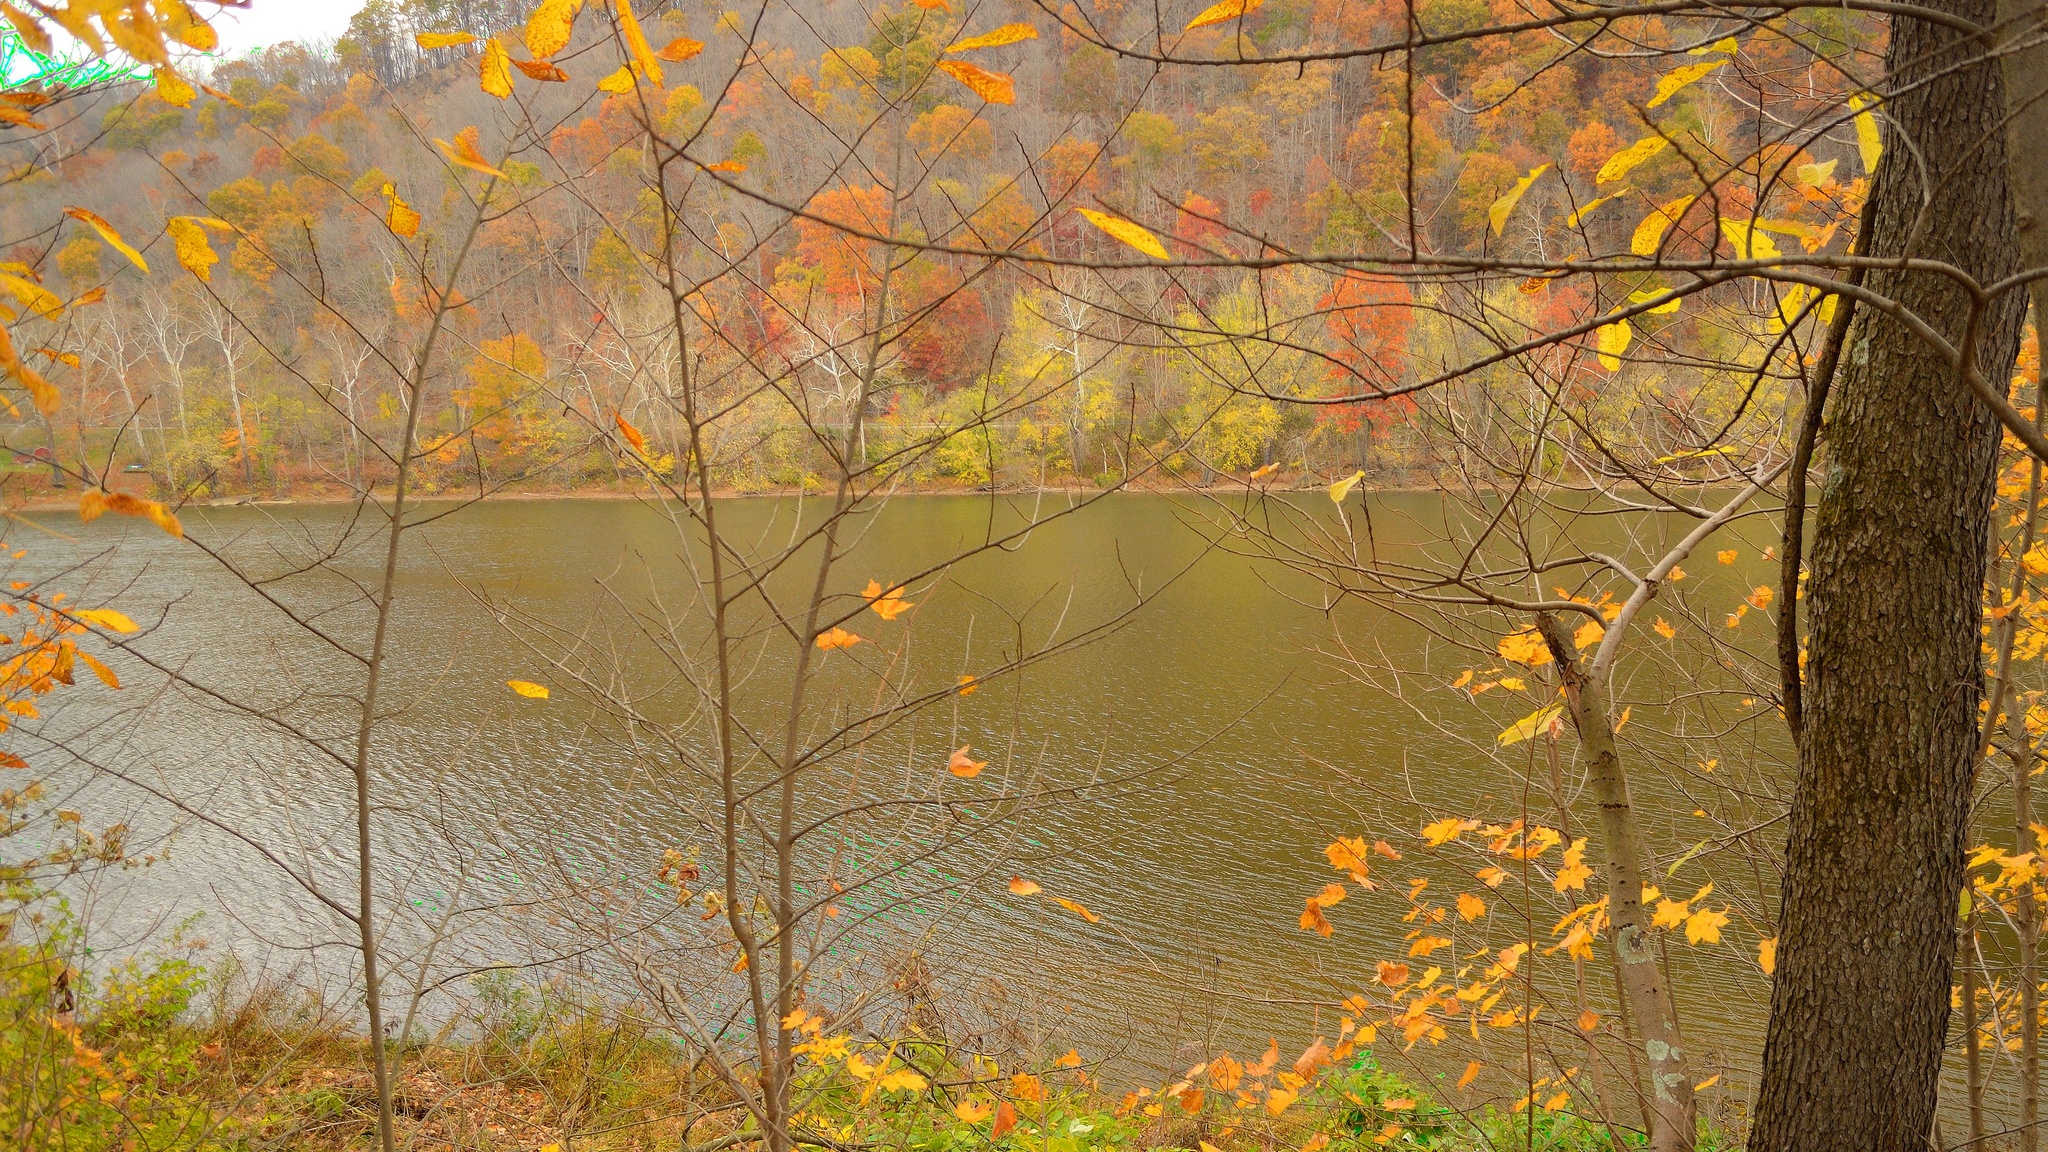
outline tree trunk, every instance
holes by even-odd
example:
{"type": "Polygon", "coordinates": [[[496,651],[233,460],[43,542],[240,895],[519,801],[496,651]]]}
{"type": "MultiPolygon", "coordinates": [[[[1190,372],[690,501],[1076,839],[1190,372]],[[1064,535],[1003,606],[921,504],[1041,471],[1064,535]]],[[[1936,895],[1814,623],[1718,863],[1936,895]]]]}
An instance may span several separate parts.
{"type": "Polygon", "coordinates": [[[1650,947],[1650,921],[1641,904],[1646,852],[1615,743],[1604,684],[1579,665],[1571,629],[1550,612],[1537,613],[1537,624],[1558,666],[1569,714],[1588,763],[1589,780],[1600,811],[1601,844],[1608,895],[1608,908],[1624,999],[1630,1008],[1650,1066],[1649,1139],[1653,1152],[1689,1152],[1696,1140],[1694,1093],[1687,1071],[1687,1058],[1664,974],[1650,947]]]}
{"type": "MultiPolygon", "coordinates": [[[[1829,464],[1817,513],[1809,595],[1812,618],[1798,781],[1790,820],[1776,976],[1751,1151],[1924,1149],[1931,1129],[1947,1025],[1982,675],[1979,628],[1999,425],[1937,353],[1877,309],[1859,309],[1828,429],[1829,464]]],[[[1983,47],[1948,29],[1903,16],[1895,18],[1887,61],[1893,91],[1871,235],[1858,247],[1877,258],[1912,254],[1949,261],[1984,282],[2015,270],[2014,221],[2007,190],[2003,89],[1997,65],[1981,62],[1983,47]]],[[[1936,275],[1872,268],[1867,287],[1913,311],[1973,355],[1988,379],[2005,380],[2016,354],[2024,301],[2014,294],[1974,316],[1969,296],[1936,275]]],[[[1933,7],[1979,25],[1991,24],[1995,0],[1935,0],[1933,7]]]]}

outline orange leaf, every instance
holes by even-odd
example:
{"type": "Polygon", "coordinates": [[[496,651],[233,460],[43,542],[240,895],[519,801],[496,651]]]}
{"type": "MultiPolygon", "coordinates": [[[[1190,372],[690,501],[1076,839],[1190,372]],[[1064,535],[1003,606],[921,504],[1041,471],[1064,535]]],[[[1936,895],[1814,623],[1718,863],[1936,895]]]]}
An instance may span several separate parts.
{"type": "Polygon", "coordinates": [[[543,60],[530,61],[515,59],[511,59],[509,63],[533,80],[545,82],[566,82],[569,78],[565,72],[553,63],[543,60]]]}
{"type": "Polygon", "coordinates": [[[1334,927],[1324,915],[1323,906],[1315,897],[1308,897],[1305,902],[1305,909],[1299,919],[1299,927],[1305,931],[1313,931],[1327,938],[1333,935],[1334,927]]]}
{"type": "Polygon", "coordinates": [[[615,413],[615,421],[622,435],[636,452],[645,455],[646,447],[644,437],[638,429],[624,419],[622,414],[615,413]]]}
{"type": "Polygon", "coordinates": [[[485,160],[478,149],[479,129],[472,125],[457,133],[452,143],[437,138],[433,141],[444,157],[452,163],[494,177],[503,178],[504,174],[485,160]]]}
{"type": "Polygon", "coordinates": [[[1184,29],[1189,30],[1224,23],[1248,15],[1262,6],[1265,0],[1221,0],[1196,16],[1184,29]]]}
{"type": "Polygon", "coordinates": [[[815,640],[816,647],[826,651],[849,648],[861,642],[863,638],[840,627],[834,627],[826,632],[819,634],[815,640]]]}
{"type": "Polygon", "coordinates": [[[870,579],[863,594],[868,599],[873,610],[885,620],[892,621],[912,607],[916,603],[901,599],[901,594],[904,590],[902,586],[898,586],[885,592],[877,580],[870,579]]]}
{"type": "Polygon", "coordinates": [[[1018,877],[1013,877],[1009,883],[1008,890],[1011,894],[1019,896],[1028,896],[1038,894],[1043,890],[1037,883],[1018,877]]]}
{"type": "Polygon", "coordinates": [[[740,173],[746,171],[747,167],[744,163],[733,160],[725,161],[704,166],[707,171],[734,173],[740,173]]]}
{"type": "Polygon", "coordinates": [[[942,60],[935,63],[937,68],[952,76],[988,103],[1010,105],[1015,103],[1014,83],[1010,75],[990,71],[963,61],[942,60]]]}
{"type": "Polygon", "coordinates": [[[1016,1110],[1013,1104],[1007,1100],[1002,1102],[997,1110],[994,1124],[991,1133],[991,1139],[999,1139],[1005,1134],[1016,1126],[1018,1119],[1016,1110]]]}
{"type": "Polygon", "coordinates": [[[1477,1077],[1482,1067],[1481,1061],[1471,1060],[1468,1064],[1456,1087],[1461,1090],[1469,1086],[1477,1077]]]}
{"type": "Polygon", "coordinates": [[[975,761],[969,757],[970,746],[963,746],[953,752],[946,767],[954,776],[962,778],[972,778],[978,776],[988,764],[984,761],[975,761]]]}
{"type": "Polygon", "coordinates": [[[669,42],[665,47],[655,54],[658,59],[674,63],[684,62],[700,54],[704,47],[704,43],[687,37],[678,37],[669,42]]]}
{"type": "Polygon", "coordinates": [[[1070,911],[1080,916],[1089,923],[1095,923],[1100,921],[1101,917],[1077,902],[1061,897],[1051,897],[1055,902],[1070,911]]]}

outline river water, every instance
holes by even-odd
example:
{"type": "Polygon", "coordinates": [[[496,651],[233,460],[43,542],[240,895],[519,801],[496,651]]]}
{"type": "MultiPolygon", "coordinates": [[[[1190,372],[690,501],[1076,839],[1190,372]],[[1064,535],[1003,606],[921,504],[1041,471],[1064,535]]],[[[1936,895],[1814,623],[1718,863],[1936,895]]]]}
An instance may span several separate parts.
{"type": "MultiPolygon", "coordinates": [[[[996,849],[927,861],[847,900],[847,927],[830,956],[874,971],[918,949],[943,997],[941,1012],[1011,1023],[1033,1044],[1164,1069],[1205,1044],[1254,1050],[1333,1031],[1332,1003],[1364,988],[1377,958],[1403,955],[1405,881],[1434,873],[1420,858],[1382,864],[1383,891],[1331,909],[1338,931],[1327,941],[1298,927],[1303,897],[1335,877],[1320,849],[1338,834],[1413,844],[1419,826],[1446,814],[1554,814],[1540,763],[1532,789],[1492,755],[1493,735],[1533,706],[1503,690],[1474,700],[1446,683],[1463,666],[1429,621],[1350,601],[1326,612],[1315,581],[1216,544],[1211,511],[1195,500],[1119,494],[916,585],[917,612],[891,623],[864,614],[848,625],[878,641],[832,657],[820,715],[852,715],[870,683],[843,661],[897,659],[904,678],[942,685],[1018,649],[1122,619],[1094,642],[949,702],[876,740],[863,772],[928,774],[961,744],[992,764],[981,780],[937,782],[971,805],[972,790],[1130,781],[1041,808],[996,849]],[[1092,924],[1048,901],[1007,895],[1009,874],[1023,874],[1101,916],[1092,924]],[[1383,690],[1392,671],[1406,675],[1402,700],[1383,690]],[[1351,656],[1383,670],[1368,685],[1351,656]]],[[[396,895],[395,954],[430,926],[455,933],[433,958],[433,973],[554,955],[587,974],[607,971],[602,926],[643,912],[544,906],[575,884],[606,885],[643,903],[668,897],[649,877],[663,848],[714,850],[699,830],[707,795],[662,749],[629,738],[548,660],[560,656],[663,722],[687,718],[690,696],[650,635],[674,620],[673,646],[702,655],[691,620],[690,550],[660,510],[630,500],[501,501],[460,509],[418,531],[405,555],[389,718],[376,743],[382,882],[396,895]],[[511,678],[552,684],[548,702],[513,696],[511,678]]],[[[140,524],[46,516],[9,534],[21,573],[88,604],[116,604],[148,628],[137,649],[205,691],[166,687],[159,671],[116,659],[129,686],[52,697],[42,735],[130,782],[65,768],[70,800],[93,821],[128,818],[146,839],[176,829],[167,861],[104,886],[91,906],[111,947],[150,940],[193,913],[210,946],[307,979],[338,979],[345,929],[278,866],[342,883],[354,833],[348,774],[295,736],[237,710],[252,701],[335,747],[347,744],[338,694],[355,690],[355,667],[198,551],[140,524]],[[137,784],[184,803],[186,813],[139,795],[137,784]]],[[[1779,730],[1750,716],[1717,728],[1698,709],[1657,718],[1655,700],[1685,695],[1645,673],[1630,686],[1646,765],[1639,794],[1667,865],[1707,834],[1685,822],[1716,801],[1683,785],[1692,739],[1713,734],[1728,761],[1717,779],[1783,780],[1779,730]]],[[[836,585],[920,571],[1053,503],[923,495],[898,499],[867,521],[836,585]]],[[[1768,989],[1754,969],[1755,936],[1738,916],[1722,949],[1677,950],[1681,1010],[1697,1051],[1739,1091],[1756,1051],[1768,989]]],[[[342,507],[279,506],[189,512],[190,535],[253,571],[278,577],[329,541],[353,540],[341,572],[366,577],[382,548],[342,507]]],[[[1714,544],[1741,550],[1727,568],[1700,556],[1686,591],[1706,619],[1773,574],[1739,526],[1714,544]]],[[[1715,876],[1760,916],[1768,896],[1751,860],[1704,853],[1669,883],[1686,891],[1715,876]]],[[[1384,548],[1427,536],[1440,502],[1422,494],[1372,497],[1384,548]]],[[[780,542],[806,515],[791,499],[726,503],[734,538],[780,542]]],[[[300,609],[344,600],[342,578],[325,575],[267,586],[300,609]]],[[[933,829],[869,826],[842,849],[900,852],[933,829]]],[[[1683,528],[1634,520],[1604,528],[1619,551],[1683,528]]],[[[317,621],[334,634],[361,639],[362,613],[338,606],[317,621]]],[[[1578,827],[1591,823],[1566,739],[1563,771],[1578,827]]],[[[1587,1002],[1608,1012],[1613,983],[1589,964],[1587,1002]]],[[[1307,517],[1333,515],[1320,493],[1297,505],[1307,517]]],[[[23,753],[57,766],[61,753],[38,746],[23,753]]],[[[660,946],[686,953],[685,924],[660,946]]],[[[781,693],[772,659],[757,675],[781,693]]],[[[777,716],[764,687],[758,718],[777,716]]]]}

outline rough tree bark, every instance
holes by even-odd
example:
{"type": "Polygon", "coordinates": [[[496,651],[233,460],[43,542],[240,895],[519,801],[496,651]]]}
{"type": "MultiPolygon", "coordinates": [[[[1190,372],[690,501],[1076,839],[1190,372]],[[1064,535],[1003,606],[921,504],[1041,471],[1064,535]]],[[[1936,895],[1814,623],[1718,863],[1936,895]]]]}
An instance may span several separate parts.
{"type": "MultiPolygon", "coordinates": [[[[1828,427],[1829,462],[1816,519],[1809,594],[1812,619],[1798,782],[1790,822],[1776,975],[1751,1151],[1925,1149],[1933,1119],[1946,1030],[1982,676],[1979,626],[1999,425],[1941,356],[1877,309],[1858,309],[1828,427]]],[[[1902,15],[1894,19],[1887,62],[1892,91],[1867,255],[1942,258],[1986,282],[2017,269],[2007,183],[2001,69],[1955,31],[1902,15]]],[[[2013,292],[1980,311],[1955,283],[1925,272],[1871,269],[1867,287],[1910,308],[1974,356],[1989,380],[2005,380],[2016,353],[2025,299],[2013,292]]],[[[1934,0],[1927,6],[1984,26],[1994,21],[1995,0],[1934,0]]]]}

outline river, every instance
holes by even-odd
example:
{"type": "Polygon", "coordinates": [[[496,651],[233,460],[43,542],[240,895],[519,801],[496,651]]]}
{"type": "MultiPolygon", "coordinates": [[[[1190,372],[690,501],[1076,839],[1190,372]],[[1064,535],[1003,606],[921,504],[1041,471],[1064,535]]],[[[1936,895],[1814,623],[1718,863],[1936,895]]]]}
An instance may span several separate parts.
{"type": "MultiPolygon", "coordinates": [[[[1000,855],[930,863],[854,900],[836,956],[897,964],[913,933],[958,1027],[1002,1015],[1041,1047],[1115,1057],[1151,1076],[1209,1044],[1245,1051],[1334,1031],[1330,1003],[1364,988],[1376,958],[1402,954],[1405,880],[1433,873],[1419,860],[1383,864],[1383,892],[1332,908],[1329,940],[1297,927],[1304,897],[1335,877],[1320,850],[1339,834],[1411,844],[1420,825],[1449,813],[1509,817],[1529,799],[1488,750],[1528,702],[1456,692],[1429,622],[1351,601],[1324,612],[1313,580],[1209,544],[1210,515],[1199,500],[1120,494],[1036,529],[1014,549],[982,553],[918,587],[916,612],[892,623],[865,614],[849,626],[880,640],[833,659],[875,659],[908,634],[904,666],[943,684],[1013,647],[1113,620],[1143,593],[1148,602],[1095,642],[943,705],[875,743],[867,770],[926,771],[961,744],[992,763],[982,780],[941,783],[960,791],[1141,774],[1107,800],[1085,794],[1041,812],[1000,855]],[[1342,650],[1419,673],[1403,700],[1362,682],[1342,650]],[[1100,915],[1093,924],[1049,901],[1008,896],[1000,880],[1014,871],[1100,915]]],[[[585,974],[607,970],[573,916],[527,910],[441,916],[590,881],[659,899],[649,876],[664,847],[714,849],[693,828],[706,799],[657,749],[630,743],[544,660],[571,648],[662,718],[682,717],[690,698],[641,636],[654,604],[683,619],[691,608],[686,550],[660,511],[633,500],[496,501],[453,511],[411,537],[395,627],[391,714],[376,742],[380,848],[403,911],[393,938],[444,922],[460,930],[435,957],[436,971],[571,952],[585,974]],[[512,678],[553,684],[545,703],[512,695],[512,678]]],[[[73,765],[60,774],[89,822],[127,818],[147,841],[176,828],[168,860],[104,886],[89,905],[111,949],[153,939],[193,913],[215,957],[229,948],[276,973],[332,980],[344,930],[251,844],[336,882],[354,845],[349,777],[306,746],[219,703],[257,701],[326,740],[346,742],[333,695],[355,684],[349,661],[282,618],[209,556],[139,523],[40,515],[10,533],[21,573],[88,604],[114,604],[149,627],[137,649],[215,694],[170,688],[140,663],[116,661],[129,685],[116,695],[91,686],[52,700],[42,735],[218,821],[199,822],[73,765]]],[[[1739,917],[1722,949],[1676,949],[1681,1010],[1697,1051],[1739,1091],[1754,1061],[1768,990],[1739,917]]],[[[1046,502],[921,495],[896,499],[872,519],[842,570],[847,588],[925,568],[1046,502]]],[[[346,537],[347,507],[274,506],[188,511],[190,535],[257,571],[280,573],[319,542],[346,537]]],[[[1689,746],[1647,731],[1667,687],[1645,672],[1628,689],[1655,774],[1639,792],[1667,865],[1703,834],[1683,824],[1705,800],[1668,781],[1689,746]]],[[[1772,576],[1759,523],[1716,540],[1742,553],[1735,566],[1689,561],[1703,618],[1772,576]]],[[[734,538],[781,539],[804,515],[790,499],[725,503],[734,538]]],[[[1436,496],[1374,495],[1383,547],[1427,535],[1436,496]]],[[[1783,736],[1752,723],[1726,738],[1759,780],[1782,780],[1783,736]]],[[[273,593],[302,607],[337,599],[338,576],[278,583],[273,593]]],[[[1663,534],[1654,522],[1606,522],[1616,547],[1663,534]]],[[[827,674],[829,707],[853,708],[857,678],[827,674]]],[[[362,532],[342,570],[366,576],[379,554],[362,532]]],[[[321,627],[359,637],[361,612],[334,610],[321,627]]],[[[1613,988],[1589,965],[1589,1000],[1607,1011],[1613,988]]],[[[1754,862],[1726,859],[1723,888],[1738,888],[1754,862]]],[[[22,752],[43,767],[68,763],[40,745],[22,752]]],[[[1298,504],[1309,517],[1335,514],[1315,493],[1298,504]]],[[[1709,852],[1670,884],[1695,884],[1709,852]]]]}

